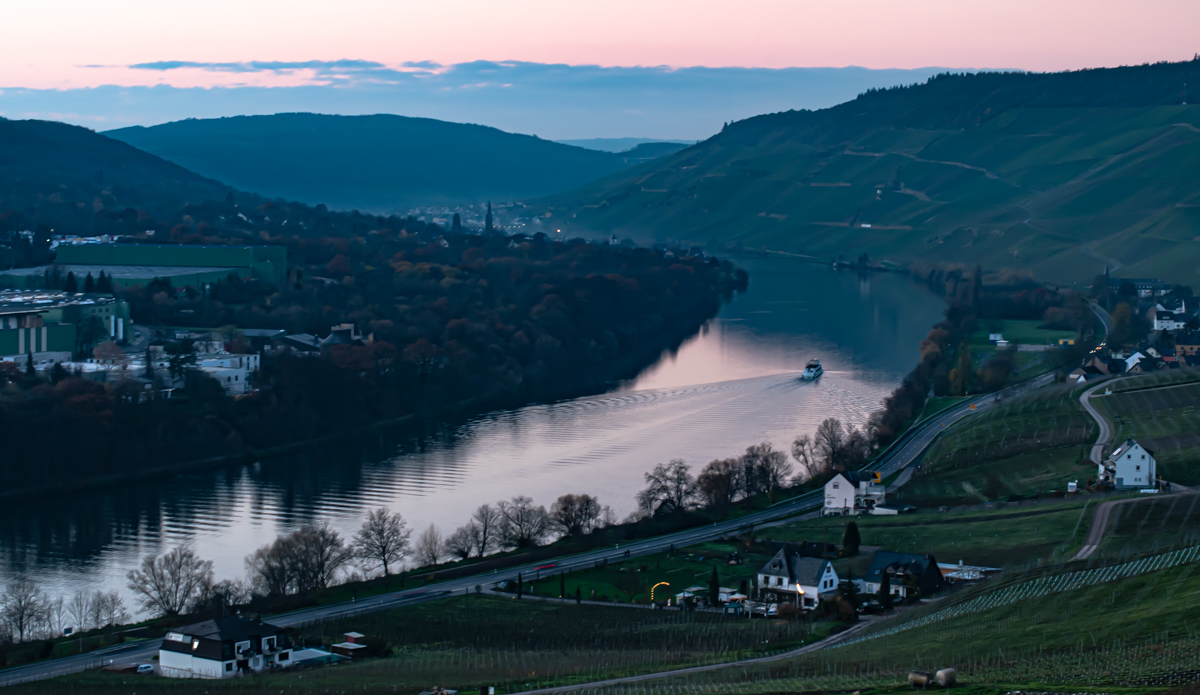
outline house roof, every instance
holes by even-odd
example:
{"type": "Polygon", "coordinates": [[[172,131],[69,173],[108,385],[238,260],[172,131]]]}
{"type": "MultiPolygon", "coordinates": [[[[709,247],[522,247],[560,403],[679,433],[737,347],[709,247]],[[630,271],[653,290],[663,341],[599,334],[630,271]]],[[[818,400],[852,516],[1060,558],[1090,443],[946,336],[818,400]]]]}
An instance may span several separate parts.
{"type": "Polygon", "coordinates": [[[283,632],[283,628],[257,620],[242,618],[231,617],[209,620],[175,629],[171,632],[184,634],[190,637],[204,638],[219,641],[241,641],[257,637],[271,636],[283,632]]]}
{"type": "Polygon", "coordinates": [[[789,584],[798,584],[812,586],[818,585],[829,564],[828,560],[801,556],[794,547],[785,546],[776,553],[759,572],[777,575],[786,570],[789,584]]]}
{"type": "Polygon", "coordinates": [[[1109,459],[1115,460],[1125,453],[1136,444],[1138,445],[1149,454],[1153,455],[1155,453],[1148,444],[1142,441],[1136,441],[1131,438],[1129,438],[1110,454],[1109,459]]]}
{"type": "Polygon", "coordinates": [[[936,566],[936,561],[932,555],[922,555],[880,550],[875,552],[865,578],[869,582],[881,582],[883,571],[890,568],[895,572],[919,575],[923,574],[932,562],[936,566]]]}
{"type": "Polygon", "coordinates": [[[845,471],[840,474],[849,481],[854,483],[861,482],[874,482],[875,474],[873,471],[845,471]]]}

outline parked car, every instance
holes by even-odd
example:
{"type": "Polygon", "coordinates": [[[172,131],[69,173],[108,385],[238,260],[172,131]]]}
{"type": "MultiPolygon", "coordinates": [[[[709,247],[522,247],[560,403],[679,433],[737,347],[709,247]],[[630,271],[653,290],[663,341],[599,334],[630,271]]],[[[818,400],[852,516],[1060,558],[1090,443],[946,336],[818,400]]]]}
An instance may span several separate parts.
{"type": "Polygon", "coordinates": [[[137,666],[136,673],[139,675],[152,675],[155,673],[155,669],[154,665],[150,664],[141,664],[137,666]]]}

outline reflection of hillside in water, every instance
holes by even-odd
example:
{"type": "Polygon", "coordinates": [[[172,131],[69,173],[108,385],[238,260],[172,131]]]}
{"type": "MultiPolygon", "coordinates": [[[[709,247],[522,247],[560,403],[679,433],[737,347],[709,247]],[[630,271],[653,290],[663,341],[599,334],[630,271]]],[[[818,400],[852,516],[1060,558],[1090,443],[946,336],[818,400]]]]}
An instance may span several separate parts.
{"type": "Polygon", "coordinates": [[[630,383],[609,394],[492,413],[434,427],[423,433],[401,430],[374,434],[284,460],[6,506],[0,513],[0,557],[7,574],[23,569],[56,593],[101,586],[124,590],[124,575],[144,554],[187,542],[203,557],[214,559],[218,577],[242,577],[244,556],[280,533],[315,519],[328,521],[345,534],[353,533],[368,509],[386,505],[403,513],[418,530],[431,523],[451,532],[477,505],[525,493],[544,505],[565,492],[589,492],[623,515],[632,510],[642,474],[656,463],[682,457],[696,469],[711,459],[736,455],[750,444],[768,440],[783,448],[799,432],[810,431],[826,416],[860,424],[915,361],[918,342],[940,315],[940,302],[901,276],[880,275],[863,282],[855,275],[795,262],[745,261],[752,275],[750,292],[736,298],[707,329],[630,383]],[[823,359],[828,373],[815,383],[798,381],[795,373],[813,356],[823,359]]]}

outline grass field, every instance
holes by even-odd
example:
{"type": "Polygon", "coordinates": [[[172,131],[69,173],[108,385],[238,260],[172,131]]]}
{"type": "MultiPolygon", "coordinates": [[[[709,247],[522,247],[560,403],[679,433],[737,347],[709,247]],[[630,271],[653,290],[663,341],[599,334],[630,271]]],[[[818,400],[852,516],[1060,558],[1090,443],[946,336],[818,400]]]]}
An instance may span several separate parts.
{"type": "Polygon", "coordinates": [[[980,326],[970,338],[968,343],[973,347],[979,345],[989,345],[988,337],[990,333],[1002,333],[1006,341],[1030,345],[1054,345],[1061,339],[1074,339],[1078,336],[1075,331],[1049,329],[1041,328],[1045,322],[1040,320],[989,320],[981,322],[980,326]]]}
{"type": "Polygon", "coordinates": [[[1105,539],[1099,550],[1104,555],[1124,557],[1138,552],[1162,550],[1200,544],[1200,495],[1192,494],[1145,498],[1116,506],[1110,519],[1105,539]]]}

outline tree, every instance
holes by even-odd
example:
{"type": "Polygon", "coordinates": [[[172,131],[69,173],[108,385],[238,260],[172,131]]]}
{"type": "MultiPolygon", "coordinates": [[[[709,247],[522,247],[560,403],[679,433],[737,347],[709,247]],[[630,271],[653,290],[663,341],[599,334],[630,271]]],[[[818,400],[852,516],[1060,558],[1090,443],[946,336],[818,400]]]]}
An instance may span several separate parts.
{"type": "Polygon", "coordinates": [[[418,538],[415,548],[414,558],[419,566],[432,566],[438,564],[444,556],[444,547],[441,535],[436,526],[431,524],[418,538]]]}
{"type": "Polygon", "coordinates": [[[893,604],[893,598],[891,592],[891,576],[889,572],[884,569],[881,574],[880,586],[877,595],[878,600],[881,606],[885,609],[890,609],[893,604]]]}
{"type": "Polygon", "coordinates": [[[647,487],[637,494],[639,508],[644,515],[651,516],[679,513],[689,508],[696,496],[696,482],[692,477],[688,466],[680,459],[676,459],[667,464],[659,464],[644,476],[647,487]]]}
{"type": "Polygon", "coordinates": [[[721,507],[732,503],[738,496],[742,488],[741,481],[742,468],[740,459],[731,459],[713,460],[704,467],[696,479],[696,485],[698,493],[707,507],[721,507]]]}
{"type": "Polygon", "coordinates": [[[552,506],[550,513],[550,520],[555,530],[564,535],[575,536],[587,534],[596,528],[602,512],[602,507],[596,499],[586,494],[567,494],[558,498],[552,506]]]}
{"type": "Polygon", "coordinates": [[[165,350],[168,356],[168,370],[174,384],[184,381],[187,371],[195,367],[197,359],[194,341],[190,339],[184,339],[166,346],[165,350]]]}
{"type": "Polygon", "coordinates": [[[818,427],[813,437],[814,449],[821,460],[822,466],[827,470],[835,470],[839,468],[843,456],[845,444],[845,432],[839,419],[833,418],[826,418],[818,427]]]}
{"type": "Polygon", "coordinates": [[[87,293],[91,293],[95,292],[95,281],[91,273],[89,271],[85,278],[83,286],[83,292],[87,293]]]}
{"type": "Polygon", "coordinates": [[[549,535],[551,528],[550,517],[543,506],[534,506],[532,499],[526,496],[516,496],[509,502],[500,502],[497,506],[502,521],[501,536],[506,546],[513,548],[524,548],[538,545],[549,535]]]}
{"type": "Polygon", "coordinates": [[[812,438],[805,433],[796,437],[792,444],[791,450],[793,458],[797,461],[806,479],[812,479],[824,474],[828,470],[819,459],[815,450],[812,438]]]}
{"type": "Polygon", "coordinates": [[[7,584],[0,596],[0,614],[6,626],[17,642],[23,642],[29,637],[48,619],[48,600],[35,582],[23,577],[18,577],[7,584]]]}
{"type": "Polygon", "coordinates": [[[129,622],[130,616],[123,599],[116,591],[106,592],[96,591],[92,599],[92,615],[90,623],[92,627],[106,627],[112,625],[122,625],[129,622]]]}
{"type": "Polygon", "coordinates": [[[478,533],[477,529],[472,527],[478,526],[474,521],[470,521],[465,525],[458,528],[446,539],[444,546],[447,553],[461,560],[465,560],[472,556],[475,546],[475,539],[478,533]]]}
{"type": "Polygon", "coordinates": [[[77,631],[85,631],[91,628],[93,624],[93,594],[85,591],[77,591],[67,604],[67,611],[72,620],[77,631]]]}
{"type": "Polygon", "coordinates": [[[1136,287],[1129,281],[1122,281],[1119,285],[1117,291],[1119,295],[1127,299],[1135,297],[1137,293],[1136,287]]]}
{"type": "Polygon", "coordinates": [[[371,570],[382,568],[385,576],[389,575],[391,566],[402,561],[409,554],[411,531],[399,513],[391,514],[386,508],[382,507],[370,513],[355,537],[351,546],[354,556],[364,564],[364,569],[371,570]]]}
{"type": "Polygon", "coordinates": [[[33,360],[33,356],[32,352],[27,354],[25,373],[27,377],[36,377],[36,369],[33,360]]]}
{"type": "Polygon", "coordinates": [[[855,521],[849,521],[844,530],[842,545],[846,556],[858,555],[861,542],[860,534],[855,521]]]}
{"type": "Polygon", "coordinates": [[[145,369],[144,378],[152,380],[155,378],[154,365],[154,360],[153,353],[148,345],[145,354],[145,369]]]}
{"type": "Polygon", "coordinates": [[[499,532],[502,520],[498,510],[487,504],[483,504],[476,509],[471,518],[475,524],[473,528],[476,534],[474,539],[477,556],[481,557],[495,548],[498,542],[499,532]]]}
{"type": "Polygon", "coordinates": [[[114,288],[111,276],[109,276],[102,270],[96,283],[96,292],[110,294],[114,292],[114,288]]]}
{"type": "Polygon", "coordinates": [[[749,446],[742,457],[743,483],[747,495],[773,492],[783,487],[791,473],[792,467],[783,451],[775,451],[770,443],[764,442],[757,445],[749,446]]]}
{"type": "Polygon", "coordinates": [[[713,565],[708,587],[708,598],[710,606],[715,607],[720,604],[720,587],[718,574],[716,565],[713,565]]]}
{"type": "Polygon", "coordinates": [[[63,286],[64,291],[71,293],[75,293],[79,291],[78,282],[73,272],[68,272],[65,282],[63,286]]]}
{"type": "Polygon", "coordinates": [[[190,548],[178,547],[161,556],[145,556],[141,568],[129,571],[127,575],[128,586],[144,607],[158,615],[172,616],[181,614],[190,606],[206,583],[211,583],[213,573],[211,561],[201,560],[190,548]]]}
{"type": "Polygon", "coordinates": [[[51,369],[50,376],[51,383],[55,385],[70,375],[68,373],[61,363],[56,362],[51,369]]]}
{"type": "Polygon", "coordinates": [[[252,590],[250,584],[241,580],[232,580],[226,579],[214,584],[208,583],[201,589],[190,611],[194,613],[207,612],[217,617],[223,617],[229,615],[237,606],[249,603],[252,597],[252,590]]]}
{"type": "Polygon", "coordinates": [[[281,535],[272,543],[257,550],[246,558],[245,564],[255,590],[266,595],[283,595],[323,589],[332,584],[340,571],[354,556],[337,532],[324,523],[304,527],[286,535],[281,535]]]}

